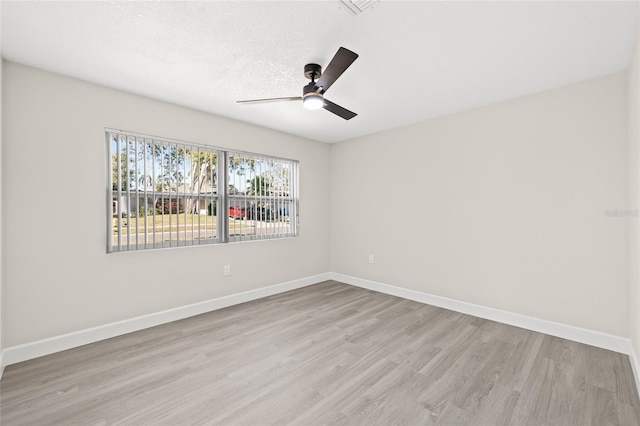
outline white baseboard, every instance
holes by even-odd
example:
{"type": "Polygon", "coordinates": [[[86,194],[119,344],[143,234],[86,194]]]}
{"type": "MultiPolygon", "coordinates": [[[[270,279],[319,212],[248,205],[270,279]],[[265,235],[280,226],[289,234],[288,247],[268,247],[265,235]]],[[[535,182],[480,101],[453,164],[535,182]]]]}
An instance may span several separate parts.
{"type": "Polygon", "coordinates": [[[639,360],[636,355],[633,345],[631,343],[630,348],[630,354],[629,352],[630,361],[633,371],[636,384],[636,388],[639,393],[640,393],[640,365],[639,360]]]}
{"type": "Polygon", "coordinates": [[[330,273],[325,273],[270,286],[231,295],[205,301],[113,323],[74,332],[4,349],[0,354],[0,370],[4,370],[5,366],[99,341],[197,315],[234,305],[319,283],[330,279],[330,273]]]}
{"type": "Polygon", "coordinates": [[[337,273],[330,273],[331,279],[352,285],[387,294],[471,315],[562,338],[630,355],[631,345],[629,339],[600,332],[568,325],[479,305],[417,291],[337,273]]]}

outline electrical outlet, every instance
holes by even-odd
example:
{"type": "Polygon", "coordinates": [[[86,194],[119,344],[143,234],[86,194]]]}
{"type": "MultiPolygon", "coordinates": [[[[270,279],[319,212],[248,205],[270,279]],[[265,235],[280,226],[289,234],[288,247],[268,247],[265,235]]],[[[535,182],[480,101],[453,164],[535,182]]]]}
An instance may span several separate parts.
{"type": "Polygon", "coordinates": [[[230,276],[231,274],[231,269],[230,265],[224,265],[224,276],[230,276]]]}
{"type": "Polygon", "coordinates": [[[370,264],[373,264],[374,262],[374,257],[371,253],[369,256],[369,259],[368,260],[370,264]]]}

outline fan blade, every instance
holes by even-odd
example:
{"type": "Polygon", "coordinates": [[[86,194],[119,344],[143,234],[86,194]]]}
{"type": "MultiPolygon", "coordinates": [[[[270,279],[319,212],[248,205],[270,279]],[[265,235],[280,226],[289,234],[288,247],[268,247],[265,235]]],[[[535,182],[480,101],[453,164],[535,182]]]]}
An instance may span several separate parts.
{"type": "Polygon", "coordinates": [[[341,117],[346,120],[348,120],[356,116],[357,114],[342,107],[330,101],[325,98],[324,100],[324,104],[323,108],[341,117]]]}
{"type": "Polygon", "coordinates": [[[342,74],[358,57],[359,55],[341,46],[338,51],[319,78],[316,82],[316,86],[322,87],[322,93],[325,93],[329,88],[342,74]]]}
{"type": "Polygon", "coordinates": [[[266,103],[272,102],[293,101],[298,101],[302,100],[302,97],[282,97],[280,98],[270,98],[260,99],[248,100],[237,101],[235,102],[245,104],[266,103]]]}

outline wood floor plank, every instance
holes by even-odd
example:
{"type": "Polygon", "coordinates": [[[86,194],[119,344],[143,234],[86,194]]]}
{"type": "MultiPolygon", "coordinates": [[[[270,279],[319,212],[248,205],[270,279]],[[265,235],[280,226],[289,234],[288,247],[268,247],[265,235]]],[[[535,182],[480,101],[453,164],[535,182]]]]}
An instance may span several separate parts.
{"type": "Polygon", "coordinates": [[[322,283],[88,345],[7,367],[0,384],[0,422],[4,425],[36,424],[41,425],[99,424],[132,425],[220,424],[247,425],[606,425],[640,425],[640,402],[628,356],[332,281],[322,283]]]}

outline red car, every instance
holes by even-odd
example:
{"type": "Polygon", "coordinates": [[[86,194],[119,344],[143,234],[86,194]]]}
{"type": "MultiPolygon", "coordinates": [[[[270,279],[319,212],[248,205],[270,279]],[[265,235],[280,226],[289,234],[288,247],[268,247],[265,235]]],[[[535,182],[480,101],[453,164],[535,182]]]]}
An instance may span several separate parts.
{"type": "Polygon", "coordinates": [[[235,219],[245,219],[246,217],[246,209],[243,207],[234,206],[236,207],[229,207],[229,216],[235,219]]]}

